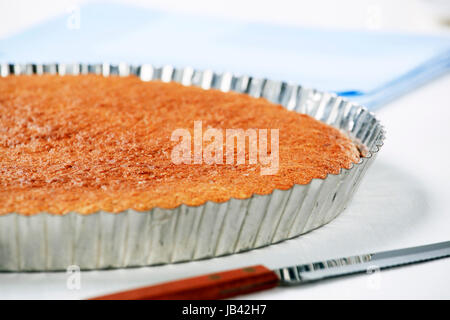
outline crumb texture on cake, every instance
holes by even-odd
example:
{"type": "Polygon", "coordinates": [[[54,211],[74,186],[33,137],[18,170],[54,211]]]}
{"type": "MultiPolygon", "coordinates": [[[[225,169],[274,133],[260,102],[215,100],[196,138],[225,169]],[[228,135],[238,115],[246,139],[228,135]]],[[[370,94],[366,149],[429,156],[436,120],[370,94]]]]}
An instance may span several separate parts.
{"type": "Polygon", "coordinates": [[[73,211],[85,214],[99,211],[118,212],[128,209],[143,211],[156,207],[173,208],[181,204],[200,205],[207,201],[223,202],[232,198],[247,198],[254,194],[269,194],[275,189],[289,189],[295,184],[308,184],[312,178],[325,178],[327,174],[335,174],[359,160],[359,152],[355,144],[338,130],[308,116],[287,110],[264,99],[231,92],[227,93],[155,81],[143,82],[136,77],[105,77],[93,75],[66,76],[42,75],[38,76],[11,76],[0,79],[0,214],[14,212],[29,215],[44,212],[62,214],[73,211]],[[204,130],[209,127],[221,129],[242,128],[279,129],[279,169],[276,175],[261,175],[259,161],[257,165],[218,164],[173,164],[170,153],[177,142],[171,141],[171,133],[178,128],[193,130],[193,122],[202,120],[204,130]]]}

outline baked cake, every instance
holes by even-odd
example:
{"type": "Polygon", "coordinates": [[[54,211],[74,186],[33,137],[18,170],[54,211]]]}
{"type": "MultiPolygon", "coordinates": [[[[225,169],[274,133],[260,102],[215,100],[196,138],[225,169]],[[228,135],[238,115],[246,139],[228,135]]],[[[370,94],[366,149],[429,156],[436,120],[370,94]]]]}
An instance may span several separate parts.
{"type": "Polygon", "coordinates": [[[275,189],[289,189],[295,184],[306,184],[315,178],[324,178],[329,174],[337,174],[343,168],[348,168],[360,158],[358,147],[343,133],[306,115],[287,110],[266,100],[232,92],[224,92],[155,81],[145,82],[134,76],[125,77],[88,75],[68,76],[48,75],[12,76],[0,78],[0,215],[12,212],[30,215],[44,211],[55,214],[63,214],[73,211],[86,214],[98,211],[119,212],[130,208],[141,211],[156,207],[173,208],[181,204],[200,205],[208,201],[224,202],[232,197],[242,199],[258,194],[269,194],[275,189]],[[208,128],[279,129],[279,167],[275,175],[261,175],[260,170],[263,165],[259,163],[229,164],[224,160],[222,164],[173,163],[171,153],[178,142],[172,139],[173,130],[184,128],[194,133],[194,121],[202,121],[203,131],[208,128]]]}

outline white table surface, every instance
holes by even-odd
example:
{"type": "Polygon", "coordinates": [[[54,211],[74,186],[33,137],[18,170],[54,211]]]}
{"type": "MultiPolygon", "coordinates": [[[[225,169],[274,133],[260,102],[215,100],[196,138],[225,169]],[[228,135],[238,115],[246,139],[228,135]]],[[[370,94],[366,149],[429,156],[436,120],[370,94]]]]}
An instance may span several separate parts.
{"type": "MultiPolygon", "coordinates": [[[[351,205],[336,219],[324,227],[298,238],[275,245],[245,253],[225,257],[194,262],[152,267],[101,271],[85,271],[81,273],[81,288],[77,290],[68,290],[66,283],[68,276],[65,272],[47,273],[0,273],[0,299],[81,299],[115,291],[211,272],[255,264],[263,264],[272,268],[324,259],[450,240],[450,74],[426,85],[380,109],[377,114],[387,129],[387,139],[384,147],[362,183],[351,205]]],[[[373,275],[361,275],[328,281],[301,287],[281,288],[242,297],[250,299],[364,299],[426,298],[450,299],[450,258],[386,271],[373,275]]],[[[0,31],[0,36],[24,27],[20,25],[10,25],[0,31]]],[[[427,32],[436,28],[443,32],[448,32],[428,23],[427,32]]]]}

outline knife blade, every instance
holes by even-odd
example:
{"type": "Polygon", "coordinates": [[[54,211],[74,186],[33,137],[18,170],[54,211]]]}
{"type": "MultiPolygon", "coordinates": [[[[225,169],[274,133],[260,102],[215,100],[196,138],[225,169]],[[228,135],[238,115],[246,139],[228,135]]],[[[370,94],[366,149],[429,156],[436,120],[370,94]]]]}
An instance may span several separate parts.
{"type": "Polygon", "coordinates": [[[450,256],[450,241],[414,247],[340,258],[293,266],[272,270],[260,265],[204,275],[121,292],[93,298],[92,300],[134,300],[157,299],[222,299],[269,289],[278,286],[286,286],[299,285],[322,280],[360,273],[370,273],[374,271],[443,258],[450,256]]]}
{"type": "Polygon", "coordinates": [[[329,260],[296,266],[287,267],[273,270],[279,276],[281,285],[293,285],[353,274],[362,273],[370,273],[376,270],[380,270],[442,258],[450,256],[450,241],[433,244],[376,253],[329,260]]]}

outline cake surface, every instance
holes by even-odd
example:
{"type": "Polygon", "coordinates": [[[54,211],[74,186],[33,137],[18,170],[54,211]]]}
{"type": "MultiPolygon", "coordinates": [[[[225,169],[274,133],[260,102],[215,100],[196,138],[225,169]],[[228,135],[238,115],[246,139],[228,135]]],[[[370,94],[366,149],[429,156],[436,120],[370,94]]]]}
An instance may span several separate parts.
{"type": "Polygon", "coordinates": [[[289,189],[295,184],[307,184],[314,178],[325,178],[327,174],[335,174],[359,160],[359,151],[355,143],[338,130],[306,115],[287,110],[266,100],[232,92],[224,92],[155,81],[143,82],[137,77],[105,77],[93,75],[71,76],[44,75],[40,76],[11,76],[0,79],[0,214],[14,212],[28,215],[43,212],[62,214],[73,211],[85,214],[99,211],[118,212],[128,209],[142,211],[157,207],[174,208],[181,204],[200,205],[208,201],[224,202],[232,198],[244,199],[256,194],[269,194],[275,189],[289,189]],[[279,129],[279,169],[274,175],[260,175],[261,164],[225,164],[183,164],[175,164],[170,156],[177,142],[170,139],[175,129],[184,128],[193,133],[194,121],[202,121],[203,128],[279,129]]]}

